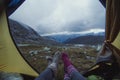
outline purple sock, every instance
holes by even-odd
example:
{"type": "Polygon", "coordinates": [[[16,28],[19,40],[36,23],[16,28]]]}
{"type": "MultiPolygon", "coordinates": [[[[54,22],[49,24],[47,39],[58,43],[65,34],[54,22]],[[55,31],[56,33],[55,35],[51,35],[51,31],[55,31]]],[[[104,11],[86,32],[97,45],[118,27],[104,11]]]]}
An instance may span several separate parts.
{"type": "Polygon", "coordinates": [[[62,53],[62,58],[64,65],[66,68],[71,65],[71,61],[69,59],[68,55],[66,53],[62,53]]]}
{"type": "Polygon", "coordinates": [[[68,55],[66,53],[62,53],[62,58],[64,65],[65,68],[68,74],[70,74],[74,71],[77,71],[75,67],[74,67],[69,59],[68,55]]]}
{"type": "Polygon", "coordinates": [[[64,80],[70,80],[70,78],[69,74],[65,73],[64,78],[64,80]]]}

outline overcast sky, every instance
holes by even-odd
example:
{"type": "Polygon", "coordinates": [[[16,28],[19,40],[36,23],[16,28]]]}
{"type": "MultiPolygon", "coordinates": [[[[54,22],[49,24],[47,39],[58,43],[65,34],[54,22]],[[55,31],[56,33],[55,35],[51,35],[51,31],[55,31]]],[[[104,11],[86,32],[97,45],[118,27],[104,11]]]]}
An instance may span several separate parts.
{"type": "Polygon", "coordinates": [[[10,18],[11,18],[17,21],[21,22],[30,26],[40,33],[41,34],[61,33],[76,33],[81,32],[96,31],[94,32],[104,31],[105,25],[105,10],[104,8],[99,1],[100,0],[26,0],[16,11],[10,18]]]}

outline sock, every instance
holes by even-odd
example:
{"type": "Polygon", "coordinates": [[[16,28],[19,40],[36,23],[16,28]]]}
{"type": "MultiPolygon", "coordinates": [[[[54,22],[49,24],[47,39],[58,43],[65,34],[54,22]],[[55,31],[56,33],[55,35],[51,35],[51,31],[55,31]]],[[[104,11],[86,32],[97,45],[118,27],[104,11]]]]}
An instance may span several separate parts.
{"type": "Polygon", "coordinates": [[[62,58],[64,65],[66,68],[71,65],[71,61],[69,59],[68,55],[66,53],[62,53],[62,58]]]}
{"type": "Polygon", "coordinates": [[[64,80],[70,80],[70,78],[69,74],[65,73],[64,76],[64,80]]]}
{"type": "Polygon", "coordinates": [[[66,53],[62,53],[62,59],[64,64],[64,68],[66,72],[70,75],[73,71],[77,71],[75,67],[74,67],[69,59],[68,55],[66,53]]]}

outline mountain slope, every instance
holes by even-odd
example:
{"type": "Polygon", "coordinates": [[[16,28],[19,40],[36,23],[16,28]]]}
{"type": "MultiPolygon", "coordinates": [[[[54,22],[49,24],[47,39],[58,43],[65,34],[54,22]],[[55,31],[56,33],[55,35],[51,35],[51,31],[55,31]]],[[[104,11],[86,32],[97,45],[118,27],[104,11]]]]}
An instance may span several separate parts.
{"type": "Polygon", "coordinates": [[[81,36],[73,39],[69,39],[64,42],[66,44],[80,44],[93,45],[102,44],[104,41],[104,36],[97,36],[91,35],[87,35],[85,36],[81,36]]]}
{"type": "Polygon", "coordinates": [[[49,39],[62,43],[68,39],[70,38],[74,38],[76,36],[68,35],[53,35],[49,36],[43,36],[48,39],[49,39]]]}
{"type": "Polygon", "coordinates": [[[34,30],[30,27],[24,24],[17,22],[13,20],[9,19],[9,22],[10,28],[13,38],[17,44],[21,44],[25,43],[30,44],[35,44],[50,45],[57,45],[60,44],[52,40],[45,39],[42,37],[34,30]]]}
{"type": "Polygon", "coordinates": [[[91,36],[89,35],[94,36],[104,36],[105,34],[105,32],[99,32],[97,33],[92,32],[88,33],[80,34],[81,33],[76,34],[72,33],[68,35],[69,34],[58,34],[54,35],[56,34],[52,35],[42,36],[44,37],[58,42],[64,43],[66,40],[76,38],[82,36],[89,36],[87,35],[91,36]]]}

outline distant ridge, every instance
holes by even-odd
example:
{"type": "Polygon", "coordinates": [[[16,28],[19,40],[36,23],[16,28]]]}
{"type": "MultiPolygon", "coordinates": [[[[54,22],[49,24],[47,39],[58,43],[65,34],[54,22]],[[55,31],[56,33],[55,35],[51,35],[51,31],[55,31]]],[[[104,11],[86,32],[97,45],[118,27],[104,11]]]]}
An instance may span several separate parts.
{"type": "Polygon", "coordinates": [[[64,43],[67,44],[80,44],[93,45],[102,44],[104,41],[105,37],[104,36],[94,35],[85,35],[87,36],[82,36],[75,38],[66,40],[64,43]]]}
{"type": "MultiPolygon", "coordinates": [[[[58,34],[54,35],[56,34],[52,35],[42,36],[44,37],[48,39],[49,39],[62,43],[67,43],[67,41],[70,41],[68,40],[73,39],[79,37],[83,38],[84,37],[89,37],[87,36],[92,37],[99,36],[104,37],[105,33],[106,32],[97,32],[99,33],[89,32],[91,33],[79,34],[81,33],[77,34],[68,34],[70,35],[66,34],[58,34]]],[[[103,39],[103,38],[102,37],[102,39],[103,39]]]]}

